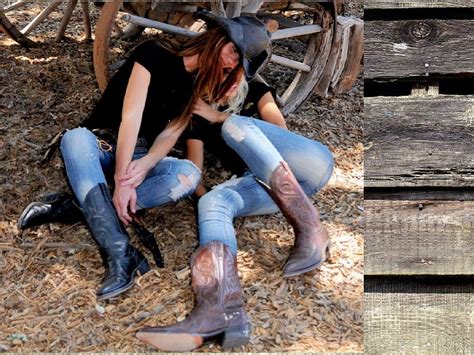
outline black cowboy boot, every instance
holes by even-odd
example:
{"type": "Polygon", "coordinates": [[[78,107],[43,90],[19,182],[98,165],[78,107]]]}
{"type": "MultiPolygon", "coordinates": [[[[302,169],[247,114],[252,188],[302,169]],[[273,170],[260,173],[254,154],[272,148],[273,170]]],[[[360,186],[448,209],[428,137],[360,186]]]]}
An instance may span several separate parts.
{"type": "Polygon", "coordinates": [[[83,204],[83,211],[86,221],[93,236],[100,249],[106,270],[106,274],[103,283],[97,292],[98,299],[103,300],[113,297],[127,290],[133,286],[134,278],[138,270],[142,275],[150,270],[149,264],[141,252],[134,248],[130,243],[129,237],[127,232],[120,222],[116,213],[108,187],[104,184],[99,184],[92,189],[87,195],[83,204]]]}
{"type": "Polygon", "coordinates": [[[309,271],[318,267],[326,260],[330,242],[327,231],[320,220],[318,211],[304,192],[286,162],[281,162],[279,166],[272,172],[269,188],[263,184],[288,221],[293,227],[295,235],[295,242],[288,259],[283,269],[284,276],[295,276],[309,271]]]}
{"type": "Polygon", "coordinates": [[[183,321],[170,326],[143,328],[137,334],[137,338],[164,351],[188,351],[198,348],[206,341],[220,339],[223,348],[230,348],[244,345],[249,341],[250,323],[244,309],[244,303],[238,275],[236,258],[228,247],[217,241],[212,242],[198,249],[191,259],[191,271],[192,285],[196,298],[196,304],[190,315],[183,321]]]}
{"type": "Polygon", "coordinates": [[[18,229],[23,230],[32,227],[42,225],[48,223],[58,222],[66,224],[71,224],[82,221],[84,220],[83,215],[75,203],[72,196],[66,192],[58,192],[47,195],[42,201],[30,203],[22,212],[18,221],[18,229]]]}

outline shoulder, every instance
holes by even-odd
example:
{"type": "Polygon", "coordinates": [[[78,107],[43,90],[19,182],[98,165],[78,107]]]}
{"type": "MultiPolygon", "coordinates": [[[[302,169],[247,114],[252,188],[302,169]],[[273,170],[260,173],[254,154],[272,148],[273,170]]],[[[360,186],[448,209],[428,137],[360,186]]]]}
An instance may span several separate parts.
{"type": "Polygon", "coordinates": [[[153,53],[165,55],[172,55],[172,53],[161,45],[160,44],[157,40],[147,40],[141,43],[134,49],[133,54],[135,54],[140,53],[138,54],[147,53],[153,53]]]}
{"type": "Polygon", "coordinates": [[[266,94],[270,92],[275,99],[276,94],[275,90],[271,87],[261,82],[254,80],[249,83],[249,85],[248,100],[252,101],[256,103],[266,94]]]}
{"type": "Polygon", "coordinates": [[[249,91],[252,90],[263,90],[270,91],[271,89],[272,88],[264,83],[263,83],[256,80],[252,80],[249,84],[249,91]]]}
{"type": "Polygon", "coordinates": [[[132,53],[130,59],[143,65],[146,69],[151,70],[155,67],[168,62],[178,59],[178,57],[167,49],[163,47],[155,40],[149,40],[142,43],[135,48],[132,53]]]}

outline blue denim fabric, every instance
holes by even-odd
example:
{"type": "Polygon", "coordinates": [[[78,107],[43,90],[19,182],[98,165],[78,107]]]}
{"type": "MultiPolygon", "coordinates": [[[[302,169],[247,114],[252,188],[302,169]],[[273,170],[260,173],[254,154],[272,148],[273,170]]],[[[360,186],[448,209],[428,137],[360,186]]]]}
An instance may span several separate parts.
{"type": "Polygon", "coordinates": [[[250,168],[250,172],[239,178],[231,180],[217,186],[202,197],[199,202],[199,220],[200,246],[204,245],[214,240],[218,240],[230,247],[235,254],[237,250],[237,242],[233,225],[233,218],[242,216],[272,214],[280,210],[265,190],[255,180],[255,176],[268,184],[272,173],[281,161],[286,161],[303,189],[307,195],[312,195],[322,189],[329,180],[332,174],[334,163],[332,154],[326,146],[318,142],[283,129],[275,125],[260,120],[233,115],[223,123],[222,135],[227,144],[238,153],[250,168]]]}
{"type": "MultiPolygon", "coordinates": [[[[78,201],[81,207],[87,194],[94,186],[112,180],[115,167],[115,146],[108,151],[98,143],[98,139],[92,132],[85,128],[76,128],[66,132],[62,138],[60,147],[69,181],[78,201]]],[[[185,197],[193,193],[200,179],[200,171],[192,162],[171,157],[165,157],[151,170],[145,179],[137,188],[137,208],[149,208],[163,205],[185,197]]],[[[137,147],[133,155],[133,160],[143,157],[147,152],[147,148],[137,147]]]]}

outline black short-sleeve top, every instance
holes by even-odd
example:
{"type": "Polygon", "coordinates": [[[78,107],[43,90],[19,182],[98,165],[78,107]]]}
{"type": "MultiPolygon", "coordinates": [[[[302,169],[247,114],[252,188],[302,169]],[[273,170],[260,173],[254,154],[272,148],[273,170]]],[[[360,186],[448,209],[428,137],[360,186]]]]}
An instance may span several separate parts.
{"type": "Polygon", "coordinates": [[[182,57],[176,55],[161,46],[155,40],[149,40],[139,45],[131,54],[124,64],[110,81],[102,96],[89,117],[83,125],[89,128],[106,128],[118,132],[122,116],[123,103],[127,87],[135,62],[139,63],[149,72],[151,76],[138,137],[146,138],[149,146],[153,143],[154,139],[162,132],[168,123],[182,113],[190,100],[193,92],[193,74],[186,71],[182,57]]]}
{"type": "MultiPolygon", "coordinates": [[[[197,115],[193,115],[191,124],[186,131],[184,135],[184,139],[195,139],[204,142],[204,149],[220,160],[223,166],[235,174],[241,174],[248,168],[245,163],[231,148],[227,146],[221,135],[222,123],[212,123],[197,115]]],[[[249,91],[239,114],[243,116],[250,117],[259,118],[258,103],[263,96],[269,92],[275,97],[276,93],[272,88],[260,82],[253,81],[249,83],[249,91]]]]}

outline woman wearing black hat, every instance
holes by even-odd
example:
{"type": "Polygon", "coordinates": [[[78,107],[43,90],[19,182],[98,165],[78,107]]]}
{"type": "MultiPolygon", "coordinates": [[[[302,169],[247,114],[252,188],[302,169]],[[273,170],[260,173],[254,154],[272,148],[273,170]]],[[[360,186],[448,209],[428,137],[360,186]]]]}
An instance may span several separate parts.
{"type": "MultiPolygon", "coordinates": [[[[233,222],[234,217],[275,213],[279,208],[295,229],[295,244],[283,270],[284,276],[294,276],[315,269],[325,260],[329,241],[326,230],[320,221],[318,212],[307,196],[316,193],[326,184],[332,174],[333,164],[332,154],[325,145],[288,131],[272,97],[270,88],[259,83],[250,83],[249,99],[244,104],[242,114],[251,115],[258,112],[264,121],[215,110],[199,100],[193,112],[214,123],[224,123],[220,125],[210,125],[196,118],[188,135],[188,146],[196,148],[189,156],[202,168],[202,142],[213,143],[213,151],[218,153],[234,173],[242,168],[250,168],[239,178],[233,179],[217,186],[200,198],[198,207],[200,246],[191,259],[191,273],[192,285],[196,298],[196,305],[191,314],[183,321],[170,326],[144,328],[137,333],[138,338],[162,350],[171,351],[188,351],[196,348],[208,340],[220,340],[223,349],[244,345],[249,341],[250,323],[245,311],[243,297],[237,272],[237,244],[233,222]],[[239,156],[235,157],[220,143],[220,135],[239,156]]],[[[244,66],[247,77],[253,77],[262,67],[252,66],[255,62],[251,60],[244,66]]],[[[240,50],[244,47],[236,36],[233,41],[240,50]]],[[[229,19],[215,19],[228,25],[229,19]]],[[[272,53],[269,47],[264,53],[272,53]]]]}
{"type": "MultiPolygon", "coordinates": [[[[60,147],[70,185],[87,224],[101,252],[106,270],[104,281],[96,294],[101,300],[113,297],[132,287],[136,272],[144,273],[149,270],[148,262],[142,254],[130,244],[129,236],[121,223],[128,224],[137,210],[161,205],[185,197],[193,192],[200,178],[200,170],[189,161],[172,158],[166,156],[188,124],[195,102],[199,98],[212,102],[218,101],[242,73],[242,65],[251,68],[250,61],[266,59],[266,55],[256,58],[268,48],[269,37],[263,24],[254,18],[245,16],[232,21],[232,30],[224,25],[215,26],[188,41],[181,50],[165,48],[154,41],[147,41],[136,48],[129,58],[112,79],[91,115],[79,128],[68,130],[62,138],[60,147]],[[231,39],[244,33],[258,33],[258,29],[264,29],[262,33],[247,40],[255,45],[239,51],[231,39]],[[113,199],[108,189],[107,182],[112,180],[115,184],[113,199]],[[99,128],[102,139],[91,131],[99,128]],[[103,129],[108,132],[108,139],[103,139],[103,129]]],[[[70,200],[54,203],[32,203],[21,214],[18,225],[22,229],[49,222],[60,221],[69,215],[74,207],[70,200]]]]}

